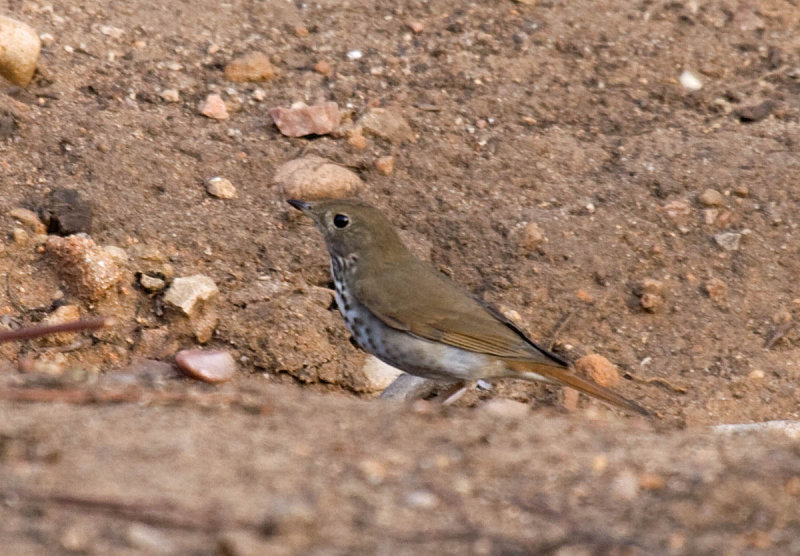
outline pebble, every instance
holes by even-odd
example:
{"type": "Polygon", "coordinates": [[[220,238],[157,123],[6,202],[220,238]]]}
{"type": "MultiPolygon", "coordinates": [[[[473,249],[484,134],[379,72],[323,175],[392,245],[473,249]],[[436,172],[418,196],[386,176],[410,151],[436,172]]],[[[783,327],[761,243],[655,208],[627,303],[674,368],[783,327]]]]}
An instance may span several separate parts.
{"type": "Polygon", "coordinates": [[[139,282],[142,288],[149,292],[155,292],[163,290],[166,286],[166,282],[162,279],[148,274],[142,274],[139,279],[139,282]]]}
{"type": "Polygon", "coordinates": [[[369,354],[366,358],[362,367],[362,372],[364,376],[364,383],[360,389],[366,392],[379,392],[383,391],[391,385],[404,372],[392,366],[369,354]]]}
{"type": "Polygon", "coordinates": [[[161,92],[160,96],[164,101],[172,103],[176,103],[180,101],[180,94],[178,90],[173,88],[169,89],[166,89],[161,92]]]}
{"type": "Polygon", "coordinates": [[[41,41],[35,30],[30,26],[20,21],[0,15],[0,74],[14,84],[21,87],[27,86],[30,82],[36,69],[41,47],[41,41]]]}
{"type": "MultiPolygon", "coordinates": [[[[78,306],[70,304],[68,305],[62,305],[43,319],[41,324],[46,325],[56,325],[75,321],[80,319],[80,310],[78,306]]],[[[74,342],[78,334],[75,332],[62,332],[55,334],[51,334],[43,338],[43,342],[50,345],[68,345],[74,342]]]]}
{"type": "Polygon", "coordinates": [[[348,144],[356,149],[360,150],[364,150],[367,146],[366,139],[363,134],[363,130],[359,125],[350,131],[348,135],[348,144]]]}
{"type": "Polygon", "coordinates": [[[198,111],[206,117],[218,120],[225,120],[229,118],[229,115],[225,104],[220,95],[216,94],[209,94],[198,106],[198,111]]]}
{"type": "Polygon", "coordinates": [[[11,217],[28,226],[37,234],[44,234],[47,230],[45,226],[39,218],[39,216],[33,211],[23,208],[14,208],[8,212],[11,217]]]}
{"type": "Polygon", "coordinates": [[[581,301],[585,303],[594,303],[594,298],[591,293],[583,289],[579,289],[576,293],[576,297],[581,301]]]}
{"type": "Polygon", "coordinates": [[[641,296],[640,300],[640,304],[642,308],[651,313],[659,312],[664,306],[665,302],[663,298],[659,295],[646,293],[641,296]]]}
{"type": "Polygon", "coordinates": [[[333,102],[326,102],[321,104],[309,106],[301,102],[293,104],[290,108],[277,107],[269,110],[269,114],[282,134],[291,137],[299,137],[309,135],[323,135],[331,133],[338,129],[341,119],[341,115],[337,103],[333,102]]]}
{"type": "Polygon", "coordinates": [[[666,485],[665,479],[660,475],[643,471],[638,478],[638,486],[643,490],[651,491],[663,489],[666,485]]]}
{"type": "Polygon", "coordinates": [[[316,72],[322,75],[329,76],[332,72],[332,67],[327,61],[321,60],[315,63],[314,68],[316,72]]]}
{"type": "Polygon", "coordinates": [[[392,174],[394,169],[394,157],[390,156],[384,156],[378,158],[375,162],[375,166],[378,171],[382,174],[387,176],[392,174]]]}
{"type": "Polygon", "coordinates": [[[180,277],[175,279],[166,293],[164,299],[166,303],[179,309],[187,316],[192,316],[200,303],[208,300],[218,295],[219,291],[213,279],[205,275],[199,274],[186,277],[180,277]]]}
{"type": "Polygon", "coordinates": [[[529,222],[524,226],[520,239],[520,246],[527,251],[535,251],[540,246],[547,241],[546,237],[543,231],[536,222],[529,222]]]}
{"type": "Polygon", "coordinates": [[[92,301],[96,301],[103,297],[106,292],[120,281],[121,275],[114,261],[105,250],[96,245],[90,237],[82,235],[72,235],[65,238],[58,236],[48,236],[46,243],[46,251],[56,260],[59,273],[71,289],[79,295],[92,301]]]}
{"type": "Polygon", "coordinates": [[[222,199],[233,199],[237,197],[237,190],[230,180],[220,176],[216,176],[207,180],[206,185],[207,192],[214,197],[222,199]]]}
{"type": "Polygon", "coordinates": [[[93,217],[93,210],[90,202],[82,197],[78,191],[71,189],[60,188],[52,191],[43,210],[43,219],[49,233],[65,236],[82,233],[90,234],[93,217]]]}
{"type": "Polygon", "coordinates": [[[735,251],[739,249],[742,236],[742,233],[738,232],[722,232],[714,236],[714,239],[717,244],[724,249],[730,251],[735,251]]]}
{"type": "Polygon", "coordinates": [[[420,22],[415,20],[411,20],[406,23],[406,24],[409,28],[413,32],[416,34],[422,33],[424,30],[424,25],[420,22]]]}
{"type": "Polygon", "coordinates": [[[128,528],[126,534],[128,543],[133,547],[147,554],[172,554],[176,551],[174,546],[165,533],[158,529],[141,523],[133,523],[128,528]]]}
{"type": "Polygon", "coordinates": [[[698,197],[699,202],[707,207],[719,207],[725,205],[725,199],[723,195],[719,192],[712,188],[708,188],[702,193],[698,197]]]}
{"type": "Polygon", "coordinates": [[[725,282],[718,278],[712,278],[705,282],[705,290],[711,300],[717,303],[723,303],[727,301],[728,293],[728,287],[725,282]]]}
{"type": "Polygon", "coordinates": [[[220,383],[228,381],[234,376],[236,369],[236,362],[228,351],[216,350],[187,349],[177,352],[175,360],[177,367],[189,377],[209,383],[220,383]]]}
{"type": "Polygon", "coordinates": [[[748,123],[752,123],[760,121],[768,117],[774,109],[776,105],[775,101],[767,100],[759,104],[743,107],[737,110],[736,114],[742,122],[748,123]]]}
{"type": "Polygon", "coordinates": [[[354,195],[363,185],[362,180],[352,171],[321,157],[312,155],[288,161],[277,169],[274,179],[275,183],[282,187],[287,198],[309,200],[331,198],[341,198],[354,195]]]}
{"type": "Polygon", "coordinates": [[[703,85],[700,79],[693,73],[687,69],[682,72],[679,78],[680,83],[687,91],[692,92],[702,89],[703,85]]]}
{"type": "Polygon", "coordinates": [[[267,81],[276,77],[277,71],[266,54],[259,52],[252,52],[235,59],[228,63],[224,70],[226,79],[235,82],[252,82],[267,81]]]}
{"type": "Polygon", "coordinates": [[[23,228],[15,227],[12,231],[12,235],[14,243],[21,246],[27,244],[30,238],[27,232],[23,228]]]}
{"type": "Polygon", "coordinates": [[[438,504],[438,499],[432,492],[425,490],[418,490],[410,492],[406,495],[405,500],[407,506],[412,508],[429,509],[436,507],[438,504]]]}
{"type": "Polygon", "coordinates": [[[62,548],[69,552],[76,553],[90,553],[94,551],[92,546],[94,542],[95,533],[87,524],[77,523],[66,528],[62,533],[59,539],[59,542],[62,548]]]}
{"type": "Polygon", "coordinates": [[[748,374],[748,378],[752,380],[761,380],[765,378],[765,373],[763,370],[757,369],[752,371],[748,374]]]}
{"type": "Polygon", "coordinates": [[[264,101],[266,98],[266,92],[263,88],[258,88],[253,91],[252,96],[253,100],[260,102],[264,101]]]}
{"type": "Polygon", "coordinates": [[[690,214],[691,212],[691,207],[686,201],[678,200],[674,200],[664,204],[662,208],[671,219],[677,220],[690,214]]]}
{"type": "Polygon", "coordinates": [[[365,131],[390,142],[395,143],[400,143],[414,139],[414,132],[406,120],[396,110],[392,110],[376,107],[370,109],[359,119],[358,124],[365,131]]]}
{"type": "Polygon", "coordinates": [[[482,405],[481,410],[494,417],[503,418],[519,419],[524,417],[529,414],[530,409],[527,404],[507,398],[493,398],[482,405]]]}
{"type": "Polygon", "coordinates": [[[642,282],[640,290],[640,303],[643,309],[649,312],[653,313],[662,309],[665,303],[663,296],[663,282],[651,278],[647,278],[642,282]]]}
{"type": "Polygon", "coordinates": [[[346,57],[350,60],[358,60],[362,58],[364,53],[360,50],[356,49],[353,50],[351,50],[346,53],[346,57]]]}
{"type": "Polygon", "coordinates": [[[603,356],[598,354],[588,354],[575,361],[575,370],[579,373],[589,377],[595,382],[601,386],[612,387],[619,383],[620,379],[616,366],[603,356]]]}

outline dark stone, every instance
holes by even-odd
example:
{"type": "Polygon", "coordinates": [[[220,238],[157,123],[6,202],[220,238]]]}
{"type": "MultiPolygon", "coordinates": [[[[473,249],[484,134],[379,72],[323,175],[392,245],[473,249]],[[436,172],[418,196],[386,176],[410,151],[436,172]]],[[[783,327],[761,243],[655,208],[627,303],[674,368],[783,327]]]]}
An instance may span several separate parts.
{"type": "Polygon", "coordinates": [[[16,120],[12,114],[7,112],[3,112],[5,113],[0,113],[0,139],[7,139],[12,138],[18,128],[16,120]]]}
{"type": "Polygon", "coordinates": [[[50,195],[46,205],[42,211],[42,218],[48,229],[48,233],[64,236],[80,233],[91,234],[92,214],[91,203],[74,190],[61,188],[53,191],[50,195]]]}
{"type": "Polygon", "coordinates": [[[775,107],[775,101],[767,100],[759,104],[741,108],[736,113],[740,120],[748,123],[757,122],[762,120],[769,116],[772,111],[775,107]]]}

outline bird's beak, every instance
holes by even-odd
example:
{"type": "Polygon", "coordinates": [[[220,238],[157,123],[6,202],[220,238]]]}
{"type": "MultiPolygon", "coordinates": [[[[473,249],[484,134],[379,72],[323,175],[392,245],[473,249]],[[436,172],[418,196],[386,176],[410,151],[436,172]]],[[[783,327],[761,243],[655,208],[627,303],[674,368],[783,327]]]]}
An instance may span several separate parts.
{"type": "Polygon", "coordinates": [[[313,204],[308,202],[294,199],[290,199],[286,201],[295,208],[309,215],[312,208],[313,208],[313,204]]]}

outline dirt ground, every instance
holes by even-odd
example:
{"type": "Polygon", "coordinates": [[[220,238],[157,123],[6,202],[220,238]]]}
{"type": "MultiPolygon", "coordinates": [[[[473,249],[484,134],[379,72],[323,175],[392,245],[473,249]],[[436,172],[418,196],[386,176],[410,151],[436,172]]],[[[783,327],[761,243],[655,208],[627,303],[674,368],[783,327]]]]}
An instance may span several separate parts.
{"type": "Polygon", "coordinates": [[[280,0],[213,2],[41,2],[3,1],[1,10],[47,34],[36,78],[25,90],[2,84],[0,163],[0,325],[9,328],[41,321],[63,304],[118,318],[114,329],[51,342],[40,340],[0,345],[0,533],[8,554],[701,554],[800,554],[800,436],[780,433],[719,434],[712,425],[800,419],[799,224],[800,190],[800,8],[793,1],[541,1],[478,3],[446,1],[290,2],[280,0]],[[453,408],[425,400],[411,405],[384,403],[365,391],[362,353],[353,347],[332,300],[327,256],[317,231],[288,205],[273,176],[280,165],[301,155],[320,155],[351,169],[365,181],[359,196],[385,210],[412,246],[453,279],[516,317],[529,333],[569,359],[600,352],[618,365],[624,379],[618,390],[660,415],[651,423],[586,400],[567,412],[559,389],[511,381],[470,393],[453,408]],[[33,224],[10,214],[21,207],[45,214],[52,191],[74,189],[92,204],[91,238],[100,246],[114,246],[123,280],[96,301],[70,288],[33,224]],[[177,349],[198,344],[186,319],[165,309],[163,292],[147,292],[140,283],[142,273],[166,279],[205,273],[219,286],[208,347],[228,350],[240,364],[234,380],[216,387],[180,378],[170,365],[177,349]],[[386,107],[409,122],[415,139],[395,142],[368,135],[365,150],[353,146],[345,133],[293,139],[279,133],[267,113],[272,106],[335,100],[351,123],[372,107],[386,107]],[[248,51],[267,53],[280,74],[266,83],[227,82],[224,65],[248,51]],[[197,104],[214,91],[226,101],[231,117],[222,122],[200,115],[197,104]],[[236,199],[212,199],[205,186],[211,176],[224,176],[237,187],[236,199]],[[525,412],[486,402],[506,397],[529,405],[525,412]],[[679,80],[685,69],[701,80],[701,89],[690,91],[679,80]],[[524,233],[534,221],[545,238],[532,247],[524,233]],[[395,171],[385,176],[374,162],[393,155],[395,171]],[[178,90],[177,103],[161,97],[166,89],[178,90]]]}

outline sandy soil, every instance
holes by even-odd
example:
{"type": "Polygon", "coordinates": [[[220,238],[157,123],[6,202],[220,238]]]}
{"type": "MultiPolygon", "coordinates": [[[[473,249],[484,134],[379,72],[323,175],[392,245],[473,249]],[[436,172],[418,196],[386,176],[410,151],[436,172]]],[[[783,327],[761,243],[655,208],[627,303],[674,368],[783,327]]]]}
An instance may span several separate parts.
{"type": "Polygon", "coordinates": [[[800,418],[800,374],[798,190],[800,127],[800,10],[790,2],[444,2],[179,2],[162,5],[134,2],[5,2],[2,11],[50,34],[36,78],[27,89],[1,86],[0,311],[5,328],[38,322],[64,304],[119,319],[115,329],[52,342],[32,341],[0,346],[0,460],[3,470],[0,532],[11,553],[338,554],[741,554],[800,553],[800,439],[785,433],[721,435],[711,425],[800,418]],[[569,413],[558,389],[509,381],[467,396],[454,408],[425,401],[408,406],[383,403],[364,391],[363,354],[353,347],[332,302],[327,256],[316,230],[288,206],[273,178],[279,165],[300,155],[321,155],[357,172],[366,183],[359,196],[384,209],[411,245],[459,283],[517,317],[529,333],[571,360],[594,351],[617,363],[625,379],[618,390],[661,415],[654,423],[623,415],[585,399],[569,413]],[[71,289],[31,225],[9,214],[20,207],[46,214],[53,190],[75,189],[92,204],[92,240],[122,249],[121,282],[97,301],[71,289]],[[241,366],[232,382],[216,387],[181,379],[168,365],[177,349],[198,343],[186,319],[164,308],[164,295],[141,288],[141,273],[167,278],[205,273],[221,290],[209,318],[217,323],[207,346],[231,351],[241,366]],[[350,123],[374,106],[390,108],[409,122],[415,138],[395,143],[368,135],[366,149],[353,147],[345,134],[293,139],[281,135],[267,114],[269,107],[335,100],[350,123]],[[229,83],[222,70],[231,59],[251,51],[268,53],[280,76],[265,83],[229,83]],[[213,91],[222,95],[232,115],[224,122],[203,117],[197,104],[213,91]],[[237,199],[210,198],[204,182],[219,174],[236,185],[237,199]],[[534,221],[547,240],[526,247],[524,228],[534,221]],[[525,414],[486,401],[505,397],[529,404],[525,414]],[[689,93],[679,82],[685,69],[701,80],[702,89],[689,93]],[[392,175],[380,173],[374,162],[389,154],[396,160],[392,175]],[[161,98],[165,89],[177,89],[178,103],[161,98]],[[332,67],[327,76],[313,69],[320,60],[332,67]]]}

